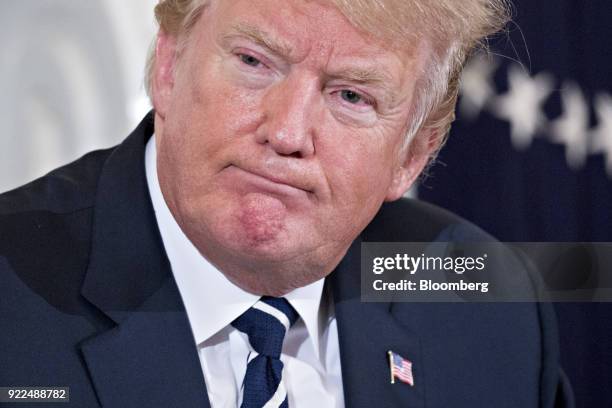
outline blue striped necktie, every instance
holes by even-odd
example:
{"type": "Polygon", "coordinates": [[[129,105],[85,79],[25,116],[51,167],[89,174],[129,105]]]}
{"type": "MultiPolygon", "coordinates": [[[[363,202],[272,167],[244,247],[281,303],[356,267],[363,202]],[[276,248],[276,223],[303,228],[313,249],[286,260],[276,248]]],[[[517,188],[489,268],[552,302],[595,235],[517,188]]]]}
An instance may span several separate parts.
{"type": "Polygon", "coordinates": [[[284,337],[289,328],[294,324],[298,317],[297,313],[286,299],[264,296],[259,301],[243,314],[231,323],[238,330],[248,335],[249,342],[257,355],[248,362],[243,384],[244,388],[243,397],[241,408],[288,408],[287,394],[282,381],[282,374],[283,364],[280,359],[284,337]]]}

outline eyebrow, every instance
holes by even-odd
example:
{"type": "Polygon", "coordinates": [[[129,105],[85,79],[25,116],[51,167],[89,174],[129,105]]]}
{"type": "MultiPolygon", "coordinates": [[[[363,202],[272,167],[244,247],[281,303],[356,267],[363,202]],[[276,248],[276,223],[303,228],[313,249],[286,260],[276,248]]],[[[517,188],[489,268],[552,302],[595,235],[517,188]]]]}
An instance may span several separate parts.
{"type": "Polygon", "coordinates": [[[393,81],[392,77],[387,72],[379,70],[374,67],[366,67],[362,68],[358,67],[348,67],[329,74],[329,78],[345,80],[359,84],[370,85],[378,88],[382,90],[386,97],[385,98],[390,105],[394,105],[398,97],[397,94],[391,85],[393,81]]]}
{"type": "Polygon", "coordinates": [[[288,58],[292,53],[293,49],[289,44],[277,39],[272,35],[251,24],[241,22],[232,25],[230,31],[223,36],[223,40],[227,41],[238,36],[246,37],[247,38],[261,46],[267,49],[271,52],[279,56],[288,58]]]}
{"type": "Polygon", "coordinates": [[[386,73],[375,68],[369,68],[350,67],[336,71],[328,76],[332,78],[337,79],[345,79],[357,83],[372,84],[379,85],[383,87],[392,82],[391,76],[386,73]]]}

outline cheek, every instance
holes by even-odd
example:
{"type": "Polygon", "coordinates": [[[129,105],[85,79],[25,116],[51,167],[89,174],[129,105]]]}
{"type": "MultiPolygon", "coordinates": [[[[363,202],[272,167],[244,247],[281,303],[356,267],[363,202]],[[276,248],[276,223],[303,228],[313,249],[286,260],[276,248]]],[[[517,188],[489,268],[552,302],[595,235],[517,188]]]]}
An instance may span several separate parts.
{"type": "Polygon", "coordinates": [[[348,144],[341,148],[334,148],[321,159],[324,166],[325,174],[331,190],[331,199],[328,206],[324,206],[322,216],[329,221],[320,224],[327,226],[323,231],[324,236],[336,236],[341,233],[341,240],[351,240],[362,231],[378,211],[385,197],[390,177],[387,168],[383,163],[378,153],[357,144],[348,144]]]}
{"type": "Polygon", "coordinates": [[[255,129],[261,118],[260,110],[261,92],[242,88],[229,82],[224,77],[216,80],[212,80],[198,90],[198,97],[190,108],[193,112],[197,123],[215,138],[228,139],[223,141],[224,143],[231,142],[232,138],[247,134],[255,129]]]}
{"type": "Polygon", "coordinates": [[[191,196],[198,197],[212,188],[211,178],[228,164],[228,160],[235,156],[236,151],[242,151],[243,137],[251,134],[257,126],[259,119],[258,109],[260,96],[251,90],[245,90],[231,84],[222,76],[217,76],[213,70],[200,70],[176,85],[173,105],[164,127],[164,135],[160,147],[165,157],[165,167],[172,180],[172,188],[183,196],[183,201],[188,201],[191,196]],[[209,78],[203,82],[198,78],[209,78]]]}
{"type": "Polygon", "coordinates": [[[196,85],[185,83],[183,89],[176,93],[176,102],[173,106],[175,122],[171,131],[175,140],[179,141],[182,149],[192,151],[187,153],[191,155],[205,155],[209,158],[214,157],[218,150],[229,145],[239,137],[253,131],[256,127],[260,116],[258,110],[260,97],[255,92],[238,88],[223,80],[208,76],[209,80],[196,85]]]}
{"type": "Polygon", "coordinates": [[[383,200],[391,180],[391,173],[392,164],[389,160],[389,146],[381,143],[377,143],[377,139],[369,138],[365,135],[361,138],[352,134],[348,137],[335,139],[334,144],[330,143],[326,146],[322,146],[320,150],[322,154],[321,160],[325,163],[325,171],[336,203],[346,207],[352,211],[356,208],[364,208],[364,211],[369,212],[378,207],[383,200]]]}

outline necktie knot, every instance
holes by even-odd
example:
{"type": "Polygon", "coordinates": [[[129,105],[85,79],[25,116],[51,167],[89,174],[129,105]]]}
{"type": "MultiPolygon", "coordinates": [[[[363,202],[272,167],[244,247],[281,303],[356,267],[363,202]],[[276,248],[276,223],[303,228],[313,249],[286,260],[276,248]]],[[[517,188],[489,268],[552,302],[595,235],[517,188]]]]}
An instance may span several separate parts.
{"type": "Polygon", "coordinates": [[[283,341],[287,331],[297,321],[298,315],[295,310],[286,299],[263,296],[259,301],[248,310],[232,322],[232,326],[243,333],[247,334],[250,343],[253,348],[258,354],[277,359],[279,358],[282,350],[283,341]]]}

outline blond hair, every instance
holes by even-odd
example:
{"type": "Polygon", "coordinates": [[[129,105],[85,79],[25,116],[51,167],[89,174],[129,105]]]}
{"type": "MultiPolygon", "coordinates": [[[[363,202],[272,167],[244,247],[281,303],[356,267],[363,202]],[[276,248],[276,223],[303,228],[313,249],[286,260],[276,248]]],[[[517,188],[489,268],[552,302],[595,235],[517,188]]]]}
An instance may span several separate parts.
{"type": "MultiPolygon", "coordinates": [[[[329,0],[356,27],[391,44],[401,47],[425,42],[432,46],[432,54],[416,85],[406,140],[407,145],[419,130],[424,127],[434,130],[439,138],[437,146],[441,147],[455,117],[455,107],[458,95],[460,75],[466,60],[473,51],[483,45],[486,38],[501,30],[509,19],[509,5],[506,0],[329,0]]],[[[187,37],[209,0],[160,0],[155,9],[155,15],[161,30],[172,35],[187,37]]],[[[151,77],[155,62],[155,52],[150,50],[145,81],[147,90],[151,96],[151,77]]]]}

